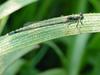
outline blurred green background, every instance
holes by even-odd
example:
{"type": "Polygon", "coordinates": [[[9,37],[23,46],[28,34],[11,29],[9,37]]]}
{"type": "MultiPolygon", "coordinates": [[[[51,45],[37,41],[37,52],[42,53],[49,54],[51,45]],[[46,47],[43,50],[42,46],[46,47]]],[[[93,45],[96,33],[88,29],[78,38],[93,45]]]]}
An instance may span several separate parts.
{"type": "MultiPolygon", "coordinates": [[[[32,51],[25,55],[13,64],[7,71],[5,75],[100,75],[100,35],[99,33],[94,33],[96,34],[85,34],[74,36],[69,36],[48,41],[40,44],[40,48],[39,48],[34,51],[32,51]]],[[[95,13],[100,12],[100,0],[38,0],[37,2],[33,3],[32,3],[17,11],[12,14],[11,14],[3,31],[2,34],[3,35],[13,30],[23,27],[24,24],[30,22],[36,22],[56,17],[61,17],[59,16],[66,15],[77,14],[81,12],[86,13],[95,13]]],[[[4,3],[7,0],[0,0],[0,4],[4,3]]]]}

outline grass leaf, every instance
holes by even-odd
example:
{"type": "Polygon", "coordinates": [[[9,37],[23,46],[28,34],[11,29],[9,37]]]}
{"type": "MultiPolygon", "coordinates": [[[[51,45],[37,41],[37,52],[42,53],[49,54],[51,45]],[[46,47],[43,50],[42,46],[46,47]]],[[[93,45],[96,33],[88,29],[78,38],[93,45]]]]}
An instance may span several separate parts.
{"type": "Polygon", "coordinates": [[[16,60],[25,54],[33,49],[34,47],[37,48],[36,44],[37,44],[50,40],[66,36],[79,34],[82,33],[87,33],[100,32],[100,16],[99,12],[98,14],[96,13],[92,13],[94,14],[84,14],[85,19],[84,17],[83,23],[84,25],[79,24],[78,26],[79,26],[77,29],[76,24],[78,23],[74,23],[70,25],[68,24],[70,23],[66,23],[66,18],[69,16],[65,16],[51,19],[38,22],[39,23],[35,23],[31,25],[21,28],[22,29],[23,29],[27,28],[32,27],[32,28],[26,31],[24,31],[17,33],[11,35],[7,34],[1,37],[0,38],[0,74],[2,74],[4,70],[6,70],[7,67],[16,60]],[[41,26],[40,28],[32,29],[33,27],[37,27],[35,26],[41,26]],[[44,25],[45,27],[42,26],[44,25]],[[60,21],[60,25],[59,23],[60,21]]]}
{"type": "Polygon", "coordinates": [[[7,16],[21,8],[33,2],[36,2],[38,0],[9,0],[7,1],[3,4],[0,6],[0,19],[2,19],[2,18],[7,16]]]}

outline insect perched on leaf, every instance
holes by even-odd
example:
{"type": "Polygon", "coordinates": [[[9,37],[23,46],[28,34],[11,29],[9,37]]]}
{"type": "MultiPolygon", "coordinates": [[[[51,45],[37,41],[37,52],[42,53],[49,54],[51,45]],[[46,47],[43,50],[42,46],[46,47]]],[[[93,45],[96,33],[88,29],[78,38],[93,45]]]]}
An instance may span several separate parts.
{"type": "Polygon", "coordinates": [[[83,26],[83,24],[81,20],[85,19],[84,18],[83,14],[81,12],[79,16],[71,15],[73,16],[68,16],[66,20],[66,21],[61,22],[57,22],[56,24],[56,22],[54,23],[42,25],[34,27],[35,26],[29,26],[31,27],[26,26],[22,28],[16,30],[9,33],[7,34],[10,35],[20,32],[29,30],[34,29],[45,27],[54,25],[64,23],[70,23],[68,25],[75,23],[77,23],[76,27],[78,28],[79,21],[83,26]]]}

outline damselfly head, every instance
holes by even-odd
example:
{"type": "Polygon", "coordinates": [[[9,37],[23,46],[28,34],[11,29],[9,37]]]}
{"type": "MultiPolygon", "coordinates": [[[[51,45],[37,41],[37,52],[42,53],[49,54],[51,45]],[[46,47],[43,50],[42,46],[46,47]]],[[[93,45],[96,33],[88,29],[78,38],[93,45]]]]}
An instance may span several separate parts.
{"type": "Polygon", "coordinates": [[[80,18],[81,20],[84,19],[83,13],[80,13],[80,18]]]}

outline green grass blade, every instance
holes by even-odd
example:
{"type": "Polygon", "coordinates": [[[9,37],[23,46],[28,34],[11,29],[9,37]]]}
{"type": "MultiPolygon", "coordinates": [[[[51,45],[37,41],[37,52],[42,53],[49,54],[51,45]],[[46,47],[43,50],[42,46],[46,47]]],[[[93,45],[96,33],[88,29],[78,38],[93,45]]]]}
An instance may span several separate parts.
{"type": "MultiPolygon", "coordinates": [[[[85,25],[78,25],[82,27],[77,28],[76,25],[78,23],[74,23],[70,25],[68,25],[70,24],[65,22],[66,20],[67,16],[60,17],[47,20],[46,20],[36,23],[33,24],[34,26],[47,25],[45,24],[49,25],[49,24],[52,26],[40,27],[42,28],[33,29],[17,33],[13,35],[5,35],[1,37],[0,38],[0,74],[2,74],[2,73],[9,65],[22,56],[33,49],[34,47],[37,48],[37,46],[34,46],[34,45],[50,40],[57,38],[63,37],[65,36],[74,35],[82,33],[87,33],[100,32],[100,14],[95,13],[93,14],[84,14],[85,19],[83,20],[83,24],[85,25]],[[57,24],[59,23],[57,22],[64,22],[64,23],[57,24]],[[51,23],[56,23],[53,25],[51,25],[51,23]]],[[[29,27],[28,25],[26,28],[29,27]]],[[[32,26],[31,24],[30,26],[32,26]]]]}
{"type": "Polygon", "coordinates": [[[66,71],[62,69],[58,68],[56,69],[54,69],[48,70],[39,74],[36,75],[66,75],[66,71]]]}
{"type": "Polygon", "coordinates": [[[24,60],[20,59],[18,60],[14,63],[5,71],[4,75],[15,75],[25,62],[24,60]]]}
{"type": "Polygon", "coordinates": [[[79,72],[82,61],[83,55],[84,57],[85,49],[86,45],[89,38],[89,34],[85,34],[83,35],[84,34],[80,35],[76,38],[75,48],[74,46],[71,57],[70,67],[69,71],[69,75],[79,75],[79,72]]]}
{"type": "Polygon", "coordinates": [[[0,34],[1,34],[6,24],[9,17],[7,16],[5,17],[4,18],[0,20],[0,34]]]}
{"type": "Polygon", "coordinates": [[[7,16],[21,8],[33,2],[36,2],[38,0],[8,0],[8,1],[1,5],[0,8],[0,19],[1,19],[6,16],[7,16]]]}
{"type": "Polygon", "coordinates": [[[32,60],[32,68],[36,66],[43,58],[47,52],[49,47],[47,46],[43,46],[40,50],[34,57],[32,60]]]}
{"type": "Polygon", "coordinates": [[[42,3],[39,10],[36,15],[36,19],[35,17],[36,20],[41,20],[45,17],[48,12],[49,10],[50,12],[50,7],[51,7],[54,1],[55,0],[44,0],[44,2],[42,2],[42,3]]]}

